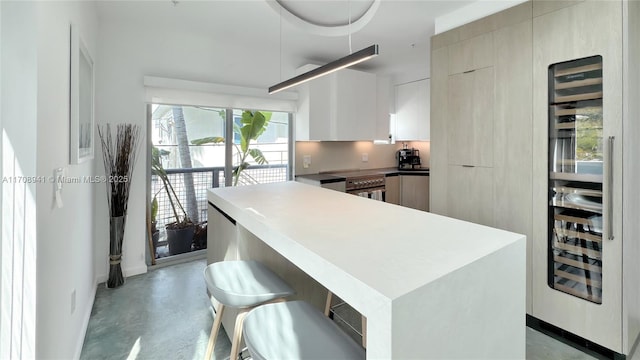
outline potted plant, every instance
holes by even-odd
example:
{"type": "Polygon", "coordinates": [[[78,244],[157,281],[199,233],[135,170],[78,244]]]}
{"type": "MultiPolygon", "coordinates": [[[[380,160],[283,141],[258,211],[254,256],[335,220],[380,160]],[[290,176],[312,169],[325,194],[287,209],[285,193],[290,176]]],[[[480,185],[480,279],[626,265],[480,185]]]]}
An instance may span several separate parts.
{"type": "Polygon", "coordinates": [[[207,221],[205,221],[196,226],[196,227],[193,239],[193,246],[194,250],[199,250],[208,248],[207,247],[207,221]]]}
{"type": "Polygon", "coordinates": [[[150,222],[152,238],[154,255],[155,257],[155,252],[157,248],[159,239],[159,231],[157,228],[157,219],[156,221],[158,210],[158,205],[157,194],[163,189],[159,189],[154,196],[151,202],[150,207],[150,215],[151,217],[150,222]]]}
{"type": "MultiPolygon", "coordinates": [[[[257,140],[264,132],[268,127],[272,113],[268,112],[243,110],[241,121],[242,127],[234,123],[234,133],[238,134],[240,139],[240,146],[235,144],[239,158],[239,165],[233,169],[233,186],[237,186],[241,173],[251,165],[247,161],[250,155],[256,163],[261,164],[268,163],[262,152],[256,148],[250,148],[250,144],[252,140],[257,140]]],[[[192,140],[192,145],[200,145],[212,143],[224,143],[225,139],[222,137],[208,137],[192,140]]]]}
{"type": "Polygon", "coordinates": [[[161,181],[167,195],[168,200],[175,218],[175,221],[165,225],[167,233],[167,240],[169,247],[169,254],[174,255],[191,251],[191,247],[195,229],[195,225],[191,220],[184,209],[173,187],[170,182],[167,174],[161,163],[161,151],[154,146],[152,149],[152,174],[157,176],[161,181]]]}

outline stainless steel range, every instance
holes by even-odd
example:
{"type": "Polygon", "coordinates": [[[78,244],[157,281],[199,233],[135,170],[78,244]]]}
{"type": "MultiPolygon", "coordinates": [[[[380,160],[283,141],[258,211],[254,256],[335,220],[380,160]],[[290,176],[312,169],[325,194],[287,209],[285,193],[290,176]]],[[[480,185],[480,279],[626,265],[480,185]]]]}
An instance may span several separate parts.
{"type": "Polygon", "coordinates": [[[377,200],[385,201],[385,176],[382,174],[356,175],[346,175],[346,192],[352,194],[377,200]]]}

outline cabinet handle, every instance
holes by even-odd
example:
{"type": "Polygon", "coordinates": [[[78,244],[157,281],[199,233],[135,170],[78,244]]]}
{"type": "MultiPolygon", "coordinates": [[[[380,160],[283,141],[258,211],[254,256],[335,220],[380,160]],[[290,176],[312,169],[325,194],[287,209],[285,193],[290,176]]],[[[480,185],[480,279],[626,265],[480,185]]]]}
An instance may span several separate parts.
{"type": "Polygon", "coordinates": [[[476,70],[474,69],[475,70],[470,70],[462,72],[464,73],[464,74],[473,72],[476,70]]]}
{"type": "Polygon", "coordinates": [[[609,148],[608,165],[608,172],[607,176],[608,184],[607,213],[608,223],[608,240],[614,240],[613,223],[613,168],[614,158],[613,154],[614,148],[614,136],[609,136],[608,141],[609,148]]]}
{"type": "Polygon", "coordinates": [[[476,167],[473,165],[462,165],[462,167],[471,168],[476,167]]]}

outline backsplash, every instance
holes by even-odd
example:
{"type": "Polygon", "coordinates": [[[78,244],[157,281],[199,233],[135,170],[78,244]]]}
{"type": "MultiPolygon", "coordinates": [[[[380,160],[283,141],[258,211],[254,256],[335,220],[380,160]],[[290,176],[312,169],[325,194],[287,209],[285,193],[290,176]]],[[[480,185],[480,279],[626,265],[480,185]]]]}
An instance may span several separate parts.
{"type": "MultiPolygon", "coordinates": [[[[339,170],[384,168],[398,166],[395,157],[396,151],[402,148],[402,143],[377,145],[367,141],[350,142],[346,141],[330,141],[326,142],[306,141],[296,141],[295,146],[295,174],[300,175],[339,170]],[[308,154],[311,158],[311,165],[307,168],[303,168],[303,157],[308,154]],[[363,153],[368,158],[366,162],[362,161],[363,153]]],[[[420,150],[422,167],[429,167],[430,151],[430,142],[406,142],[407,146],[420,150]]]]}

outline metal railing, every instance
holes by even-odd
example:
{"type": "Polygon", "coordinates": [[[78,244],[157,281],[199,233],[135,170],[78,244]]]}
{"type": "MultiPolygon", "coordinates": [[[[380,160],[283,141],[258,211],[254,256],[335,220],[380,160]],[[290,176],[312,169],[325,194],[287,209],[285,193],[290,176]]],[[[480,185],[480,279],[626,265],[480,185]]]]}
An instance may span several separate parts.
{"type": "MultiPolygon", "coordinates": [[[[187,200],[186,188],[183,174],[192,174],[195,195],[197,204],[197,214],[199,222],[206,222],[207,214],[207,190],[211,188],[224,187],[225,182],[224,173],[224,167],[205,167],[201,168],[173,169],[166,169],[169,181],[173,187],[181,204],[186,208],[187,200]]],[[[281,182],[287,180],[287,164],[276,164],[274,165],[253,165],[243,171],[238,181],[238,186],[264,183],[281,182]]],[[[165,191],[162,186],[162,181],[152,174],[151,181],[151,185],[152,197],[156,194],[158,202],[158,212],[156,216],[156,223],[157,229],[161,230],[161,238],[163,238],[164,226],[167,224],[175,221],[174,213],[165,191]]]]}

